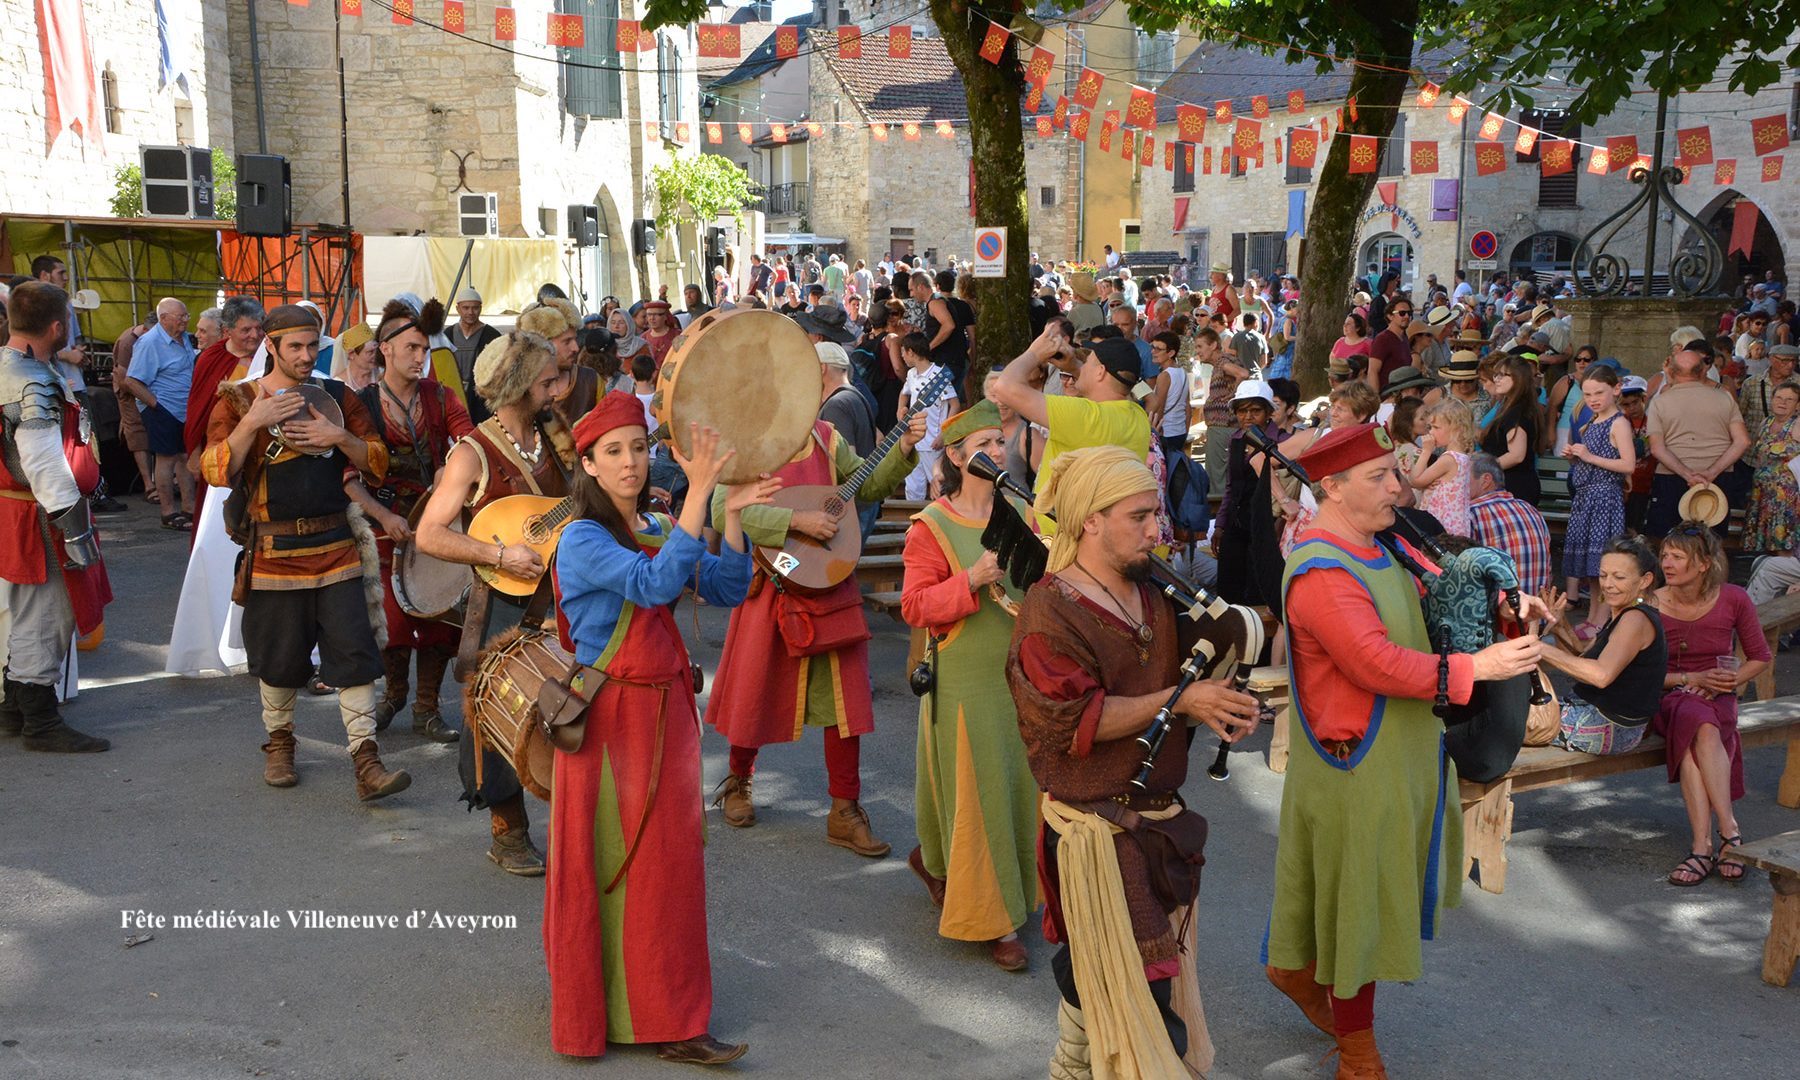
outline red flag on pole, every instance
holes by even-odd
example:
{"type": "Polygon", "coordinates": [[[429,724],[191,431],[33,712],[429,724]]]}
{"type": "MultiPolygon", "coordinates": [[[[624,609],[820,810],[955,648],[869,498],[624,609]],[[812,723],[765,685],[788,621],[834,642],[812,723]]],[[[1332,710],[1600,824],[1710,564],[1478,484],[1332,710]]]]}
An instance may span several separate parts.
{"type": "Polygon", "coordinates": [[[1375,173],[1379,154],[1377,141],[1373,136],[1351,135],[1350,142],[1348,173],[1375,173]]]}

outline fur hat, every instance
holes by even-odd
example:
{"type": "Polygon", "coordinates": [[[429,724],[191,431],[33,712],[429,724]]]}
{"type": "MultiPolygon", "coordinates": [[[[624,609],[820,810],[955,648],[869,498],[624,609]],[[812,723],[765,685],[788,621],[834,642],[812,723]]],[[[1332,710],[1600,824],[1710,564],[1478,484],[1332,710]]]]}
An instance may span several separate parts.
{"type": "Polygon", "coordinates": [[[582,323],[579,312],[573,303],[565,299],[551,297],[539,304],[527,307],[519,316],[516,324],[519,330],[538,335],[551,341],[569,331],[579,329],[582,323]]]}
{"type": "Polygon", "coordinates": [[[409,329],[418,329],[428,340],[442,332],[445,324],[445,309],[443,303],[435,297],[424,302],[416,312],[406,300],[396,297],[388,302],[383,308],[375,336],[378,341],[384,343],[409,329]]]}
{"type": "Polygon", "coordinates": [[[555,349],[543,335],[522,330],[516,330],[493,340],[479,355],[474,366],[474,377],[477,391],[490,408],[495,411],[524,399],[533,383],[546,364],[555,360],[555,349]]]}

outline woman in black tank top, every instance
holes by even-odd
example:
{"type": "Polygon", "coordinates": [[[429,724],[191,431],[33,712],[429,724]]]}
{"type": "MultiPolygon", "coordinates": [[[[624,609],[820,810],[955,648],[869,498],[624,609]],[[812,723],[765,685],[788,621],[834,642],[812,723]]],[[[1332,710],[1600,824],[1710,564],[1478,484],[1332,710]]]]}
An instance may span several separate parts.
{"type": "Polygon", "coordinates": [[[1641,537],[1629,536],[1612,541],[1602,554],[1598,585],[1609,615],[1603,628],[1583,652],[1571,629],[1560,623],[1555,629],[1557,644],[1546,645],[1542,662],[1574,679],[1574,692],[1563,701],[1559,744],[1580,752],[1618,755],[1636,747],[1660,704],[1668,652],[1660,617],[1646,597],[1656,578],[1657,560],[1641,537]]]}

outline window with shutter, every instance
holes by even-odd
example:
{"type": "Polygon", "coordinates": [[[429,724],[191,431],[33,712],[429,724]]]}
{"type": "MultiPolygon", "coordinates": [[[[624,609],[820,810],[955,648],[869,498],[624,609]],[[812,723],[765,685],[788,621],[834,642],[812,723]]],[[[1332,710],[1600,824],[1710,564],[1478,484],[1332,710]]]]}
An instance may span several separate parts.
{"type": "Polygon", "coordinates": [[[597,11],[582,0],[556,0],[555,11],[565,14],[579,14],[586,17],[585,40],[580,48],[561,48],[557,50],[563,62],[558,65],[564,110],[571,115],[600,118],[619,118],[623,116],[620,62],[616,46],[617,26],[616,3],[613,11],[597,11]]]}
{"type": "Polygon", "coordinates": [[[1231,265],[1232,279],[1234,283],[1245,281],[1247,245],[1247,234],[1241,233],[1233,233],[1231,239],[1231,265]]]}
{"type": "MultiPolygon", "coordinates": [[[[1580,136],[1580,125],[1572,122],[1566,112],[1558,110],[1527,110],[1520,115],[1519,123],[1537,130],[1541,133],[1529,154],[1514,154],[1519,162],[1540,163],[1542,141],[1549,137],[1576,139],[1580,136]]],[[[1576,207],[1578,177],[1583,170],[1578,165],[1574,168],[1558,176],[1544,176],[1540,173],[1538,188],[1538,202],[1540,207],[1576,207]]]]}
{"type": "Polygon", "coordinates": [[[1407,115],[1403,111],[1397,115],[1391,135],[1382,141],[1378,175],[1384,177],[1400,176],[1404,174],[1408,157],[1406,147],[1407,115]]]}
{"type": "Polygon", "coordinates": [[[1187,161],[1187,155],[1190,151],[1198,155],[1198,150],[1192,144],[1179,142],[1174,145],[1174,160],[1175,170],[1172,190],[1176,193],[1192,193],[1195,188],[1193,171],[1187,161]]]}

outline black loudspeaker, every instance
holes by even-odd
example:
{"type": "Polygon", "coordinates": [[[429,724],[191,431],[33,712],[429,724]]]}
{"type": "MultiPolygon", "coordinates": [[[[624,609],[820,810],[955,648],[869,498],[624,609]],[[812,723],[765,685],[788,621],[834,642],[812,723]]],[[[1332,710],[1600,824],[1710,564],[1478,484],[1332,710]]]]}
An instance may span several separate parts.
{"type": "Polygon", "coordinates": [[[633,222],[632,233],[634,255],[651,255],[657,252],[657,234],[654,219],[638,219],[633,222]]]}
{"type": "Polygon", "coordinates": [[[572,204],[567,207],[568,235],[580,247],[595,247],[599,241],[598,206],[590,204],[572,204]]]}
{"type": "Polygon", "coordinates": [[[280,155],[240,154],[236,156],[237,190],[237,231],[244,236],[282,237],[291,234],[291,186],[289,165],[286,158],[280,155]]]}
{"type": "Polygon", "coordinates": [[[140,150],[143,213],[149,217],[212,218],[215,211],[211,152],[207,148],[182,146],[142,146],[140,150]]]}

